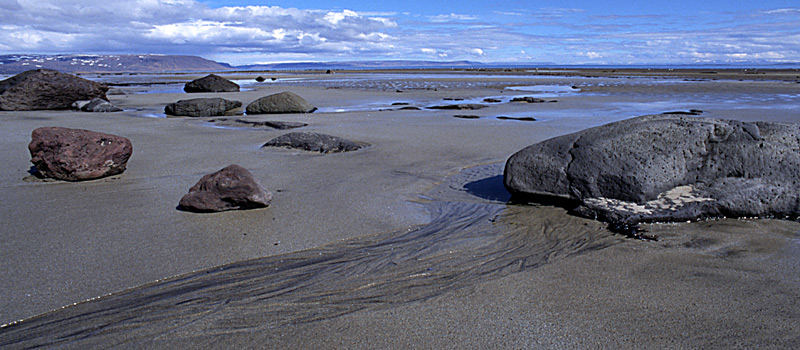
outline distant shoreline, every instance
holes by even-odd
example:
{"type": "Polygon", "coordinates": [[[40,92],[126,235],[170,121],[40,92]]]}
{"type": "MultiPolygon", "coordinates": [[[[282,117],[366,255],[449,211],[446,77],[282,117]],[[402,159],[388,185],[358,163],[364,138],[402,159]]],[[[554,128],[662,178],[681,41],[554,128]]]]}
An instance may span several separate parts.
{"type": "Polygon", "coordinates": [[[441,70],[498,71],[553,70],[568,71],[572,70],[589,71],[618,70],[627,71],[687,71],[691,70],[704,71],[712,70],[735,71],[791,71],[800,74],[800,62],[777,63],[761,62],[739,63],[642,64],[559,64],[551,62],[492,62],[458,61],[389,60],[339,61],[319,62],[311,61],[240,65],[236,66],[226,63],[209,60],[198,56],[145,54],[141,55],[128,54],[124,55],[71,55],[12,54],[14,55],[0,55],[0,74],[15,74],[32,69],[51,69],[72,73],[82,72],[89,73],[156,73],[221,72],[314,72],[331,70],[354,72],[410,71],[421,70],[441,70]]]}

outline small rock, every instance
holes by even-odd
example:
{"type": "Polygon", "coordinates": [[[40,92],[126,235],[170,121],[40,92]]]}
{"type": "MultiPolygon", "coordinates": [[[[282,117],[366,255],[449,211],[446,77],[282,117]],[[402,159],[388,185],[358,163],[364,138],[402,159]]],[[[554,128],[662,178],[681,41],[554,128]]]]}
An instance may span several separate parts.
{"type": "Polygon", "coordinates": [[[209,74],[209,75],[192,81],[185,84],[184,91],[188,93],[217,92],[236,92],[240,91],[239,85],[229,80],[213,74],[209,74]]]}
{"type": "Polygon", "coordinates": [[[414,106],[406,106],[402,107],[397,109],[398,110],[421,110],[421,108],[414,106]]]}
{"type": "Polygon", "coordinates": [[[527,121],[536,121],[536,119],[532,117],[515,117],[503,116],[499,116],[495,118],[501,120],[508,120],[527,121]]]}
{"type": "Polygon", "coordinates": [[[502,102],[502,100],[494,98],[487,98],[483,99],[483,102],[492,103],[497,103],[502,102]]]}
{"type": "Polygon", "coordinates": [[[282,130],[291,129],[307,126],[308,124],[300,122],[280,121],[252,121],[241,119],[236,119],[232,121],[228,121],[227,119],[221,119],[219,120],[213,120],[211,121],[221,125],[247,125],[253,127],[263,127],[282,130]]]}
{"type": "Polygon", "coordinates": [[[678,115],[699,115],[703,113],[703,111],[695,109],[692,109],[687,112],[688,111],[675,111],[665,112],[661,114],[663,115],[675,114],[678,115]]]}
{"type": "Polygon", "coordinates": [[[516,97],[511,99],[511,102],[517,102],[536,103],[543,103],[548,102],[547,100],[526,96],[524,97],[516,97]]]}
{"type": "Polygon", "coordinates": [[[79,181],[96,179],[121,173],[125,171],[127,162],[132,153],[132,146],[130,140],[120,136],[79,129],[71,129],[59,127],[44,127],[36,129],[32,132],[32,140],[28,146],[31,156],[31,161],[40,175],[45,177],[68,181],[79,181]]]}
{"type": "Polygon", "coordinates": [[[264,82],[266,80],[263,76],[259,76],[255,78],[255,81],[260,82],[264,82]]]}
{"type": "Polygon", "coordinates": [[[480,117],[481,116],[473,115],[453,115],[453,117],[463,119],[479,119],[480,117]]]}
{"type": "Polygon", "coordinates": [[[433,109],[454,110],[472,110],[479,109],[487,107],[486,105],[478,104],[453,104],[451,105],[441,105],[426,107],[429,109],[433,109]]]}
{"type": "Polygon", "coordinates": [[[195,185],[191,187],[188,193],[181,198],[178,209],[186,211],[199,212],[217,212],[231,210],[241,210],[267,207],[271,202],[272,194],[261,187],[255,180],[252,174],[246,169],[238,165],[233,164],[214,173],[203,176],[195,185]]]}
{"type": "Polygon", "coordinates": [[[357,142],[344,139],[334,136],[316,133],[306,132],[293,132],[274,138],[266,143],[261,147],[283,147],[323,153],[332,153],[354,151],[364,147],[369,146],[369,144],[362,142],[357,142]]]}
{"type": "Polygon", "coordinates": [[[110,103],[110,102],[100,98],[96,98],[83,105],[80,108],[81,111],[88,112],[118,112],[123,110],[119,108],[110,103]]]}
{"type": "Polygon", "coordinates": [[[71,106],[71,109],[79,111],[81,110],[83,106],[84,106],[90,102],[90,100],[80,100],[73,102],[71,106]]]}

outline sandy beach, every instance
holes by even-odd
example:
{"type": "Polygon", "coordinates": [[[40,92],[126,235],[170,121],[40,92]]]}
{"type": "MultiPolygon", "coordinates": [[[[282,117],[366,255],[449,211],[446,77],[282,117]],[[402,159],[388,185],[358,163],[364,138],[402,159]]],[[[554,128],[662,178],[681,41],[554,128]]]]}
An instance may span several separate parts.
{"type": "Polygon", "coordinates": [[[609,232],[601,222],[574,217],[557,207],[508,204],[502,184],[502,165],[514,151],[548,138],[639,115],[700,109],[704,118],[800,122],[800,85],[795,72],[607,72],[592,70],[578,73],[439,71],[304,73],[231,73],[225,77],[248,83],[240,93],[187,94],[179,92],[147,93],[203,76],[187,74],[149,80],[176,81],[173,85],[124,84],[126,76],[104,76],[112,85],[111,102],[125,111],[114,113],[63,111],[0,112],[2,180],[0,259],[7,262],[0,283],[0,325],[0,344],[22,347],[36,345],[156,347],[379,348],[681,347],[800,347],[800,222],[772,219],[718,219],[691,223],[649,224],[645,228],[661,237],[657,242],[633,240],[609,232]],[[163,118],[165,104],[192,97],[223,97],[247,104],[261,96],[291,90],[319,108],[316,113],[227,117],[258,121],[297,121],[310,124],[302,129],[369,143],[367,149],[327,155],[284,149],[261,149],[263,143],[288,131],[246,126],[220,126],[210,118],[163,118]],[[102,131],[130,138],[134,151],[124,174],[90,182],[45,182],[29,179],[31,130],[46,125],[102,131]],[[275,196],[269,208],[208,214],[176,211],[179,199],[203,176],[231,164],[245,166],[275,196]],[[62,335],[93,324],[110,326],[59,341],[46,331],[25,331],[39,323],[58,327],[62,335]],[[488,107],[472,110],[432,110],[424,107],[455,103],[482,103],[488,107]],[[534,96],[557,101],[548,103],[507,102],[513,96],[534,96]],[[257,75],[279,77],[261,84],[249,83],[257,75]],[[532,117],[537,121],[499,120],[497,116],[532,117]],[[401,111],[395,102],[422,109],[401,111]],[[199,283],[204,288],[178,292],[199,283]],[[502,99],[499,103],[482,102],[486,98],[502,99]]]}

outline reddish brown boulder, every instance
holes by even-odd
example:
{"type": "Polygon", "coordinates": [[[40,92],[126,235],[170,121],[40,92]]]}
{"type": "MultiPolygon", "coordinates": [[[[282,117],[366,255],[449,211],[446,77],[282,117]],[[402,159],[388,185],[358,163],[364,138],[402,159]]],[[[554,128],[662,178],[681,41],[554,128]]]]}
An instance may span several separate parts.
{"type": "Polygon", "coordinates": [[[272,194],[261,187],[255,180],[252,174],[246,169],[238,165],[233,164],[214,173],[203,176],[196,185],[190,188],[189,193],[183,196],[179,203],[178,209],[196,212],[215,212],[240,209],[250,209],[267,207],[271,202],[272,194]]]}
{"type": "Polygon", "coordinates": [[[132,153],[132,145],[129,139],[119,136],[86,130],[55,127],[36,128],[32,133],[32,140],[28,147],[31,154],[31,160],[41,176],[69,181],[79,181],[95,179],[122,173],[126,168],[126,164],[132,153]]]}
{"type": "Polygon", "coordinates": [[[45,69],[38,69],[24,72],[0,82],[0,110],[42,110],[69,109],[74,102],[80,100],[91,100],[95,98],[107,99],[105,94],[108,89],[105,85],[72,75],[45,69]]]}

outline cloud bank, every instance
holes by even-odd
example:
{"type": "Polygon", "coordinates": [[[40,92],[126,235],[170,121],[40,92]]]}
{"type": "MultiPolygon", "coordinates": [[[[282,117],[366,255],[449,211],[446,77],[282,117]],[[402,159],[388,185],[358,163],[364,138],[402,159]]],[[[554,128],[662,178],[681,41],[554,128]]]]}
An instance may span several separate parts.
{"type": "Polygon", "coordinates": [[[235,64],[305,60],[405,59],[465,59],[487,61],[534,61],[564,64],[591,63],[637,64],[758,61],[783,62],[800,62],[800,8],[777,8],[748,13],[722,12],[710,14],[667,17],[655,12],[624,16],[594,15],[586,10],[563,8],[517,9],[482,14],[452,13],[424,16],[401,12],[359,12],[348,10],[300,9],[271,6],[234,6],[213,8],[194,0],[143,0],[125,1],[103,0],[0,0],[0,53],[149,53],[198,55],[235,64]]]}

